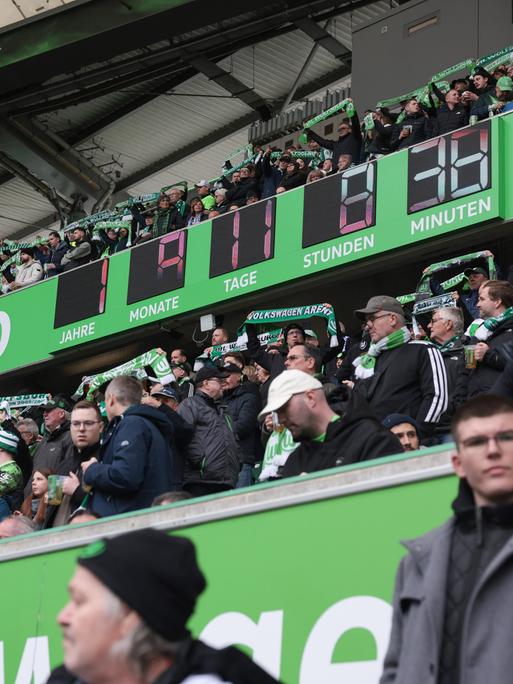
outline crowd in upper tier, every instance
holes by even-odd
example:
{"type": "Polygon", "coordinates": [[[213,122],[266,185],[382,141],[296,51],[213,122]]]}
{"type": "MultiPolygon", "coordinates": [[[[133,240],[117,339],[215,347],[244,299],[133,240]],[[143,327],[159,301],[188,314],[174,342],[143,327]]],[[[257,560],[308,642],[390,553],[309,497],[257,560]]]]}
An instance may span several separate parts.
{"type": "Polygon", "coordinates": [[[323,137],[310,128],[306,128],[307,141],[304,147],[298,144],[282,150],[272,147],[257,147],[249,161],[234,168],[227,162],[222,176],[215,181],[199,180],[191,191],[180,184],[161,193],[156,202],[132,202],[123,221],[72,224],[62,234],[54,230],[45,238],[20,248],[8,242],[0,244],[0,268],[2,275],[2,290],[5,294],[93,261],[103,255],[111,255],[130,247],[179,229],[187,228],[275,195],[344,171],[348,168],[446,133],[493,115],[513,110],[513,66],[499,65],[490,74],[484,67],[477,67],[469,77],[455,79],[442,90],[434,83],[429,84],[427,98],[411,97],[401,103],[400,111],[393,112],[385,107],[366,112],[361,122],[351,100],[347,100],[352,116],[340,121],[337,140],[323,137]]]}
{"type": "MultiPolygon", "coordinates": [[[[163,383],[147,375],[119,375],[87,391],[87,384],[78,392],[83,398],[74,404],[65,394],[57,394],[43,404],[19,411],[12,409],[6,400],[0,408],[0,536],[133,511],[159,503],[166,503],[373,459],[451,440],[450,423],[455,410],[471,397],[484,394],[513,395],[513,284],[504,280],[489,280],[488,267],[478,265],[494,256],[484,251],[464,273],[459,288],[438,305],[412,319],[398,299],[389,295],[376,295],[353,312],[361,333],[348,339],[341,322],[325,347],[314,330],[305,327],[308,316],[300,316],[283,327],[277,339],[264,343],[255,324],[245,323],[247,339],[243,346],[228,345],[230,334],[223,327],[213,330],[211,344],[195,361],[185,349],[156,350],[157,356],[166,356],[172,375],[163,383]]],[[[430,287],[435,294],[441,285],[433,274],[430,287]]]]}

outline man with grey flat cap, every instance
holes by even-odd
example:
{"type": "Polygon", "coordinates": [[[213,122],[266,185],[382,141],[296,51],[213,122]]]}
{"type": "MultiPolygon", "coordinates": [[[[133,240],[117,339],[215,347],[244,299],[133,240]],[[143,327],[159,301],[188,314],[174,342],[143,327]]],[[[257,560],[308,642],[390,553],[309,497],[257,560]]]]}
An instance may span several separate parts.
{"type": "Polygon", "coordinates": [[[218,650],[192,638],[187,626],[198,599],[206,587],[206,580],[197,562],[194,545],[187,538],[174,536],[152,529],[144,529],[91,543],[81,552],[75,572],[68,586],[69,600],[57,617],[63,636],[64,665],[53,671],[46,684],[223,684],[277,684],[276,680],[235,647],[229,647],[218,650]]]}
{"type": "Polygon", "coordinates": [[[371,343],[368,352],[354,360],[356,381],[355,389],[365,397],[380,421],[393,412],[405,414],[416,420],[425,436],[429,436],[447,407],[448,401],[447,376],[442,356],[437,348],[429,342],[413,340],[405,323],[404,311],[399,301],[391,296],[381,295],[370,298],[365,308],[355,310],[355,315],[363,322],[370,335],[371,343]]]}
{"type": "Polygon", "coordinates": [[[184,399],[178,407],[177,413],[194,428],[193,436],[185,452],[184,484],[183,488],[194,496],[202,496],[232,489],[237,482],[240,469],[239,450],[232,421],[219,402],[223,395],[224,381],[230,374],[214,366],[205,366],[197,372],[195,381],[196,393],[191,397],[184,399]]]}

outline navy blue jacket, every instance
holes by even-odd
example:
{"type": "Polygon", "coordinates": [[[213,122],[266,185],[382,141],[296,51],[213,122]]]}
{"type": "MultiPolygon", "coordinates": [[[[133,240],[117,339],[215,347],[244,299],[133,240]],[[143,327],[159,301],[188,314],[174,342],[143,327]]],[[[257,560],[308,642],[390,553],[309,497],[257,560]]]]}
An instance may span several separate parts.
{"type": "Polygon", "coordinates": [[[135,405],[128,408],[122,415],[115,418],[108,425],[102,437],[99,463],[93,463],[84,474],[84,483],[93,487],[92,509],[102,516],[118,514],[149,507],[156,496],[181,485],[182,474],[174,472],[173,463],[175,456],[170,449],[170,443],[174,433],[173,425],[163,413],[153,407],[142,405],[135,405]]]}

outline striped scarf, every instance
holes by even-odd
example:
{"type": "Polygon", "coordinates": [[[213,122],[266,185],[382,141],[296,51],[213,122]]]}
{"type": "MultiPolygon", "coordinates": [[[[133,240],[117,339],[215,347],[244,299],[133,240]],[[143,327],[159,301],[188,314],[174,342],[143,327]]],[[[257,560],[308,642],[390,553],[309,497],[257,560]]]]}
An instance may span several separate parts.
{"type": "Polygon", "coordinates": [[[405,326],[383,338],[376,343],[372,343],[366,355],[359,356],[353,363],[356,369],[355,374],[356,378],[361,380],[370,377],[374,374],[377,357],[383,352],[397,348],[409,342],[411,338],[409,330],[405,326]]]}
{"type": "Polygon", "coordinates": [[[469,336],[474,337],[481,341],[485,341],[490,338],[495,331],[505,322],[512,321],[513,317],[513,307],[509,307],[500,315],[496,317],[491,317],[485,320],[480,319],[476,319],[469,327],[466,334],[469,336]]]}

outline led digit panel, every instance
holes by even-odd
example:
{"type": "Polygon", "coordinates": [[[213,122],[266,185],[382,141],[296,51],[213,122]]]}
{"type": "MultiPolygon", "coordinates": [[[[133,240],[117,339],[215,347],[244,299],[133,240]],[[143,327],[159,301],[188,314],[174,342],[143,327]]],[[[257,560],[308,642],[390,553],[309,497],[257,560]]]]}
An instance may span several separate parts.
{"type": "Polygon", "coordinates": [[[377,166],[375,162],[368,162],[334,175],[326,179],[308,184],[304,189],[304,200],[302,244],[303,248],[327,241],[375,225],[376,219],[376,184],[377,166]]]}
{"type": "Polygon", "coordinates": [[[274,256],[275,212],[275,198],[270,198],[245,207],[240,210],[230,212],[215,218],[212,222],[212,227],[210,261],[210,279],[218,276],[268,260],[274,256]]]}
{"type": "Polygon", "coordinates": [[[94,316],[104,313],[105,309],[106,291],[108,274],[109,260],[105,258],[91,263],[87,265],[62,274],[58,276],[57,294],[54,321],[54,329],[75,323],[94,316]]]}
{"type": "Polygon", "coordinates": [[[464,128],[409,148],[408,153],[408,214],[412,213],[488,189],[491,184],[491,164],[490,121],[484,121],[478,125],[464,128]]]}
{"type": "Polygon", "coordinates": [[[185,274],[185,261],[187,230],[179,230],[167,234],[162,237],[136,247],[131,250],[127,301],[128,305],[181,288],[184,284],[185,274]]]}

